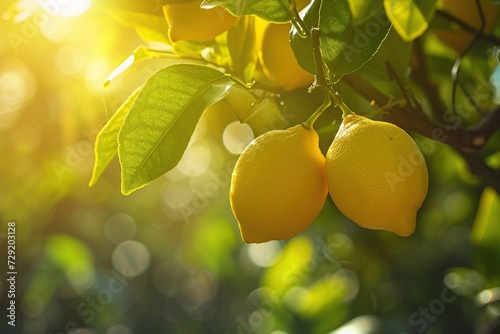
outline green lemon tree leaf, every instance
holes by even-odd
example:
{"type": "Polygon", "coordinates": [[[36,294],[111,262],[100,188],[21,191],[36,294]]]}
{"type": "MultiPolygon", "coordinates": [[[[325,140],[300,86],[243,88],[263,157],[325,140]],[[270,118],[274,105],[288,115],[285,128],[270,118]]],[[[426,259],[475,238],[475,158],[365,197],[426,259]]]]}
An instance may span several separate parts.
{"type": "Polygon", "coordinates": [[[94,149],[95,155],[95,162],[91,179],[88,186],[93,186],[101,176],[103,172],[116,155],[118,146],[117,139],[118,133],[122,125],[125,118],[136,99],[137,96],[142,88],[142,85],[129,96],[108,121],[106,124],[97,135],[94,149]]]}
{"type": "Polygon", "coordinates": [[[355,26],[353,20],[349,5],[347,0],[332,0],[322,2],[320,9],[319,27],[321,32],[320,39],[320,46],[322,54],[329,69],[332,74],[339,76],[353,72],[361,67],[372,58],[377,51],[389,32],[391,25],[385,14],[382,10],[371,13],[371,17],[363,24],[355,26]],[[335,20],[331,19],[334,16],[335,20]]]}
{"type": "Polygon", "coordinates": [[[213,68],[204,65],[184,64],[177,64],[165,68],[155,73],[147,80],[126,117],[118,134],[118,154],[121,166],[121,189],[123,194],[127,195],[151,182],[176,166],[187,146],[198,121],[206,108],[225,97],[233,83],[229,76],[213,68]]]}
{"type": "Polygon", "coordinates": [[[400,36],[406,41],[411,41],[423,34],[428,27],[435,11],[436,0],[384,0],[384,7],[389,19],[400,36]]]}
{"type": "Polygon", "coordinates": [[[289,22],[293,17],[289,8],[290,4],[289,0],[247,0],[243,1],[225,0],[206,0],[202,2],[201,6],[207,8],[217,6],[221,6],[225,8],[235,16],[254,15],[259,17],[267,21],[277,23],[282,23],[289,22]]]}
{"type": "Polygon", "coordinates": [[[395,79],[388,73],[387,64],[391,65],[394,71],[394,74],[398,76],[399,80],[406,83],[409,81],[409,66],[412,50],[412,43],[403,41],[397,32],[392,28],[387,37],[374,57],[367,63],[362,68],[364,78],[373,81],[391,81],[395,79]]]}
{"type": "Polygon", "coordinates": [[[362,0],[350,0],[349,5],[354,25],[359,25],[364,23],[372,17],[374,12],[378,12],[383,6],[383,0],[374,0],[370,1],[362,0]]]}
{"type": "MultiPolygon", "coordinates": [[[[300,36],[299,32],[293,25],[290,34],[290,43],[295,56],[300,66],[311,73],[315,73],[315,67],[312,49],[311,39],[309,37],[305,38],[300,36]]],[[[300,12],[300,16],[307,27],[318,27],[320,4],[321,6],[321,0],[314,0],[300,12]]]]}
{"type": "Polygon", "coordinates": [[[498,265],[498,259],[500,255],[500,226],[498,218],[500,217],[500,196],[491,188],[485,188],[481,197],[478,210],[470,236],[475,250],[475,254],[474,263],[476,268],[487,277],[490,286],[494,286],[500,284],[500,268],[498,265]]]}

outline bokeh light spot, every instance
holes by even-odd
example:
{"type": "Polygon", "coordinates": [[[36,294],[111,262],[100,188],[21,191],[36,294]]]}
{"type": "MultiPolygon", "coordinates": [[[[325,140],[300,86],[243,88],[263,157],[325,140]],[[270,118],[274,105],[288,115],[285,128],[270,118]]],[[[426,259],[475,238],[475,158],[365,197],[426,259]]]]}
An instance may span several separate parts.
{"type": "Polygon", "coordinates": [[[0,67],[0,115],[6,113],[15,111],[29,104],[35,93],[36,89],[36,82],[34,76],[26,66],[19,60],[14,58],[3,61],[0,67]]]}
{"type": "Polygon", "coordinates": [[[236,121],[229,124],[225,129],[223,133],[223,142],[228,151],[234,154],[241,154],[247,145],[254,139],[254,135],[252,130],[250,126],[236,121]]]}
{"type": "Polygon", "coordinates": [[[76,75],[82,72],[85,66],[85,56],[82,50],[71,44],[66,44],[59,49],[57,53],[55,58],[57,67],[63,74],[70,75],[76,75]]]}
{"type": "Polygon", "coordinates": [[[206,172],[210,164],[211,159],[211,155],[210,148],[206,144],[201,142],[195,143],[185,151],[183,156],[179,162],[177,166],[180,172],[187,176],[198,176],[206,172]]]}
{"type": "Polygon", "coordinates": [[[380,320],[373,316],[367,315],[363,315],[355,318],[347,322],[343,326],[332,332],[329,334],[352,334],[367,333],[371,333],[378,332],[378,329],[380,329],[380,320]]]}
{"type": "Polygon", "coordinates": [[[112,216],[108,219],[105,225],[104,229],[106,237],[112,242],[116,244],[131,239],[135,236],[137,231],[137,227],[135,221],[131,216],[124,213],[120,213],[112,216]]]}
{"type": "Polygon", "coordinates": [[[109,68],[109,64],[107,60],[103,59],[97,59],[90,62],[87,66],[85,73],[88,83],[90,87],[98,91],[100,91],[102,87],[103,81],[104,83],[108,74],[109,68]]]}
{"type": "Polygon", "coordinates": [[[178,209],[184,207],[190,203],[194,196],[194,193],[192,189],[184,183],[180,182],[176,183],[170,182],[166,182],[161,197],[164,203],[169,207],[173,209],[178,209]]]}
{"type": "Polygon", "coordinates": [[[93,284],[95,277],[93,262],[93,254],[85,243],[78,239],[72,236],[64,234],[57,234],[48,238],[45,247],[45,252],[48,258],[65,273],[66,277],[71,284],[73,288],[83,290],[89,287],[93,284]]]}
{"type": "Polygon", "coordinates": [[[267,267],[271,266],[277,262],[281,253],[281,248],[279,242],[275,241],[269,241],[271,242],[260,244],[250,244],[247,248],[248,255],[252,262],[261,267],[267,267]]]}
{"type": "Polygon", "coordinates": [[[134,277],[141,274],[149,267],[150,261],[150,254],[147,248],[143,244],[133,240],[129,240],[119,244],[114,250],[111,257],[114,268],[123,275],[129,277],[134,277]]]}
{"type": "Polygon", "coordinates": [[[472,208],[468,193],[460,191],[456,191],[448,196],[444,202],[444,211],[447,217],[451,220],[456,221],[460,221],[466,218],[469,214],[472,208]]]}
{"type": "Polygon", "coordinates": [[[107,330],[105,334],[133,334],[133,331],[129,328],[123,325],[119,324],[118,324],[111,327],[107,330]]]}
{"type": "MultiPolygon", "coordinates": [[[[46,17],[47,21],[39,24],[42,34],[50,40],[55,42],[59,42],[63,41],[69,37],[71,32],[72,22],[68,19],[63,18],[59,17],[46,17]]],[[[40,13],[40,20],[42,20],[44,13],[40,13]]]]}
{"type": "Polygon", "coordinates": [[[98,333],[93,330],[85,328],[75,328],[77,329],[72,329],[67,333],[70,334],[95,334],[98,333]]]}

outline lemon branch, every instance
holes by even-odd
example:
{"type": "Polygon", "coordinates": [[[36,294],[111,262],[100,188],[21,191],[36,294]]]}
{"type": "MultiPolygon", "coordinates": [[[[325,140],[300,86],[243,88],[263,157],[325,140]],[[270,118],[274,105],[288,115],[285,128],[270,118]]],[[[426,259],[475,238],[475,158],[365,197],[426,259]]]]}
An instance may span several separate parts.
{"type": "MultiPolygon", "coordinates": [[[[474,34],[478,33],[478,29],[472,26],[458,18],[447,12],[441,9],[437,9],[436,12],[439,15],[455,23],[463,29],[469,32],[474,34]]],[[[494,45],[496,45],[500,44],[500,39],[497,37],[491,34],[486,34],[482,31],[480,31],[478,37],[494,45]]]]}
{"type": "MultiPolygon", "coordinates": [[[[455,149],[465,160],[471,172],[478,176],[483,182],[483,183],[492,187],[500,194],[500,171],[488,166],[484,160],[477,152],[485,146],[488,141],[496,132],[500,130],[500,106],[489,112],[488,112],[478,124],[472,127],[466,128],[456,125],[443,124],[431,121],[421,109],[420,105],[413,107],[409,104],[402,106],[397,106],[385,109],[382,114],[383,120],[395,124],[409,132],[417,133],[421,135],[436,141],[441,142],[455,149]]],[[[385,105],[390,100],[387,96],[373,85],[356,74],[351,74],[343,77],[342,81],[356,91],[362,96],[369,100],[375,101],[376,105],[385,105]]]]}
{"type": "Polygon", "coordinates": [[[325,66],[321,53],[320,46],[320,29],[313,27],[310,32],[312,44],[313,57],[315,66],[315,81],[309,89],[311,91],[318,87],[322,89],[325,97],[323,103],[311,116],[303,125],[308,128],[312,128],[315,121],[331,104],[333,99],[335,106],[338,106],[342,111],[344,117],[350,114],[354,114],[350,109],[343,101],[339,94],[330,84],[329,78],[325,74],[325,69],[328,70],[325,66]]]}
{"type": "MultiPolygon", "coordinates": [[[[326,79],[323,59],[321,55],[319,41],[319,37],[320,29],[312,27],[310,34],[311,34],[312,46],[313,55],[315,67],[315,80],[309,89],[309,93],[310,92],[317,87],[321,88],[324,93],[324,99],[323,103],[311,116],[307,121],[303,123],[304,126],[311,129],[313,125],[316,120],[331,104],[331,100],[332,96],[330,93],[330,88],[328,80],[326,79]]],[[[338,99],[334,95],[334,100],[337,104],[338,99]]]]}

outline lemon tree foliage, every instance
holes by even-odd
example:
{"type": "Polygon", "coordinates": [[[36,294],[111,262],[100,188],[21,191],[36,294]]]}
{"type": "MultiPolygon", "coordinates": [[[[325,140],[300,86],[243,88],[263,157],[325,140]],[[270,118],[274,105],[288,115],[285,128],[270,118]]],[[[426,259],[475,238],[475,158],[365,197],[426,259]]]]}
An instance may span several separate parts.
{"type": "Polygon", "coordinates": [[[420,36],[427,28],[434,14],[435,10],[436,0],[384,0],[384,6],[387,14],[394,26],[394,27],[405,41],[411,41],[420,36]]]}
{"type": "MultiPolygon", "coordinates": [[[[171,169],[177,164],[188,144],[191,136],[201,115],[206,108],[224,97],[233,83],[225,74],[217,70],[206,66],[183,64],[176,64],[154,73],[144,84],[131,107],[124,107],[119,111],[129,109],[117,135],[118,151],[121,166],[122,186],[122,193],[127,194],[146,185],[171,169]]],[[[103,156],[109,156],[109,150],[96,146],[97,162],[103,156]]],[[[125,101],[126,106],[131,101],[125,101]]],[[[104,134],[108,131],[105,127],[104,134]]],[[[116,130],[111,133],[116,134],[116,130]]]]}
{"type": "Polygon", "coordinates": [[[225,0],[206,0],[202,2],[202,7],[222,6],[228,10],[234,15],[238,16],[247,15],[255,15],[269,22],[281,23],[288,22],[293,19],[293,15],[289,9],[290,4],[289,0],[269,0],[265,1],[261,0],[247,0],[243,1],[225,0]]]}
{"type": "MultiPolygon", "coordinates": [[[[300,66],[311,73],[315,73],[315,65],[312,50],[312,42],[310,36],[304,36],[297,27],[293,26],[290,32],[290,44],[300,66]]],[[[305,8],[300,11],[300,16],[307,27],[318,27],[319,21],[319,12],[321,4],[321,0],[312,0],[305,8]]]]}
{"type": "Polygon", "coordinates": [[[90,186],[94,185],[109,164],[115,157],[117,155],[118,145],[117,139],[118,133],[124,121],[125,117],[128,113],[136,99],[142,87],[139,87],[132,93],[113,115],[99,133],[96,139],[95,146],[95,153],[96,159],[90,184],[90,186]]]}
{"type": "MultiPolygon", "coordinates": [[[[372,10],[368,16],[364,17],[364,23],[356,25],[347,0],[338,0],[328,1],[314,0],[308,7],[303,15],[303,20],[308,26],[319,27],[321,32],[320,39],[320,46],[324,60],[331,73],[340,76],[355,71],[372,58],[386,37],[392,24],[387,18],[384,11],[380,9],[376,11],[372,10]],[[330,20],[333,16],[337,20],[330,20]]],[[[314,62],[312,56],[312,46],[310,41],[304,41],[297,29],[293,29],[291,38],[292,47],[300,64],[310,72],[314,72],[314,62]]]]}
{"type": "Polygon", "coordinates": [[[332,73],[339,75],[346,74],[355,71],[372,58],[386,37],[391,25],[383,11],[374,12],[371,18],[365,23],[358,26],[354,26],[347,0],[323,1],[320,10],[319,27],[322,32],[320,39],[322,53],[326,63],[332,73]],[[328,18],[333,15],[338,16],[340,20],[336,20],[332,23],[328,18]]]}
{"type": "Polygon", "coordinates": [[[245,82],[250,82],[253,80],[258,59],[256,43],[255,44],[256,34],[256,25],[255,18],[251,16],[245,16],[240,18],[233,28],[227,32],[227,46],[231,61],[234,74],[245,82]],[[245,38],[241,38],[241,36],[245,36],[245,38]]]}
{"type": "Polygon", "coordinates": [[[370,1],[362,0],[349,0],[349,5],[350,9],[353,19],[353,25],[359,25],[364,23],[372,18],[374,12],[379,12],[383,7],[383,0],[374,0],[370,1]]]}
{"type": "MultiPolygon", "coordinates": [[[[286,124],[285,129],[267,132],[250,144],[238,160],[232,177],[230,193],[231,206],[245,243],[288,239],[306,229],[322,210],[327,189],[338,209],[361,227],[388,230],[402,236],[414,234],[418,211],[427,195],[428,172],[422,152],[407,132],[413,132],[447,144],[461,154],[474,154],[484,146],[496,130],[494,121],[477,122],[485,114],[478,105],[492,109],[492,101],[478,101],[475,116],[453,115],[476,129],[450,123],[442,92],[436,93],[430,76],[426,74],[427,59],[422,44],[430,45],[440,38],[443,42],[432,56],[449,60],[450,49],[463,50],[451,42],[448,46],[439,22],[434,21],[436,10],[451,5],[433,0],[375,0],[371,1],[347,0],[255,0],[239,1],[219,0],[159,1],[161,6],[160,21],[157,11],[133,15],[121,12],[120,16],[137,23],[137,32],[145,40],[166,44],[165,50],[145,51],[147,60],[165,55],[180,62],[196,62],[198,65],[178,64],[168,66],[155,73],[130,96],[102,130],[96,141],[96,163],[90,184],[94,184],[112,159],[118,154],[121,167],[122,192],[129,195],[175,167],[184,153],[199,119],[209,106],[223,99],[235,83],[256,99],[236,115],[256,115],[249,110],[265,110],[263,101],[271,101],[284,113],[293,114],[294,124],[286,124]],[[331,132],[331,125],[315,126],[315,121],[333,106],[341,108],[343,121],[326,155],[326,167],[318,135],[331,132]],[[361,114],[369,114],[386,122],[375,121],[354,114],[346,104],[353,104],[361,114]],[[279,198],[281,207],[270,205],[269,198],[279,198]],[[156,18],[141,25],[148,15],[156,18]],[[268,187],[268,197],[258,195],[268,187]],[[428,30],[436,31],[435,35],[425,36],[428,30]]],[[[498,191],[500,186],[489,166],[477,163],[477,157],[464,156],[471,167],[486,173],[481,177],[498,191]]],[[[442,89],[455,97],[470,95],[464,82],[457,96],[457,81],[442,89]]],[[[444,65],[435,70],[440,78],[448,76],[451,64],[444,75],[444,65]]],[[[481,36],[493,45],[498,40],[493,36],[481,36]]],[[[240,121],[250,121],[250,117],[239,117],[240,121]]],[[[462,24],[463,29],[474,29],[470,25],[462,24]]],[[[489,64],[485,63],[482,69],[487,72],[489,64]]],[[[447,29],[456,29],[452,23],[447,29]]]]}

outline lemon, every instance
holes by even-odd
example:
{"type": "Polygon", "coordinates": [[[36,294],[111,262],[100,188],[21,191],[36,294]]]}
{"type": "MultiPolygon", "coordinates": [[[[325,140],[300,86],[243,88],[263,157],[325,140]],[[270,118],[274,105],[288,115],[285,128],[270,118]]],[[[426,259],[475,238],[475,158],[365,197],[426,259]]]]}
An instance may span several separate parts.
{"type": "Polygon", "coordinates": [[[265,29],[262,41],[262,47],[259,56],[264,72],[268,78],[272,85],[284,91],[291,91],[311,85],[315,77],[300,66],[294,54],[289,41],[289,32],[291,28],[291,23],[281,24],[269,23],[265,29]]]}
{"type": "Polygon", "coordinates": [[[319,214],[325,202],[328,192],[325,179],[324,168],[325,159],[318,146],[319,139],[316,132],[299,124],[285,130],[272,130],[256,138],[242,153],[237,162],[231,178],[230,199],[231,208],[238,222],[242,238],[247,243],[258,243],[274,240],[285,240],[305,230],[319,214]]]}
{"type": "Polygon", "coordinates": [[[190,41],[205,42],[213,40],[215,37],[231,28],[236,23],[237,18],[231,14],[225,9],[218,6],[208,9],[200,8],[201,1],[194,1],[196,2],[181,3],[163,6],[164,15],[169,27],[168,33],[169,37],[172,42],[177,42],[186,40],[190,41]]]}
{"type": "Polygon", "coordinates": [[[353,114],[345,117],[326,155],[326,177],[330,195],[338,209],[346,216],[362,227],[379,230],[388,230],[402,236],[408,236],[414,233],[416,222],[416,214],[426,196],[428,188],[428,173],[424,158],[414,140],[403,130],[395,125],[384,122],[373,121],[364,117],[353,114]]]}

